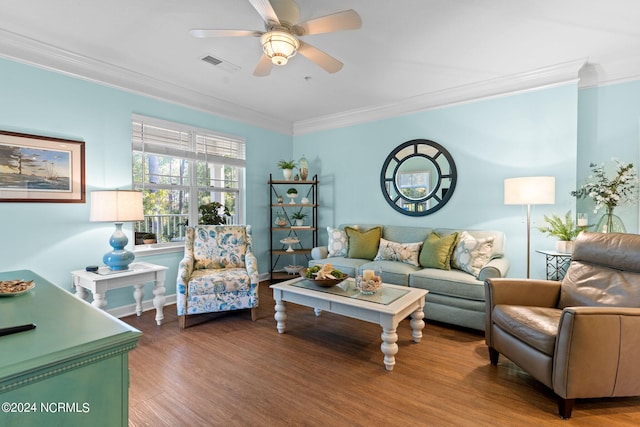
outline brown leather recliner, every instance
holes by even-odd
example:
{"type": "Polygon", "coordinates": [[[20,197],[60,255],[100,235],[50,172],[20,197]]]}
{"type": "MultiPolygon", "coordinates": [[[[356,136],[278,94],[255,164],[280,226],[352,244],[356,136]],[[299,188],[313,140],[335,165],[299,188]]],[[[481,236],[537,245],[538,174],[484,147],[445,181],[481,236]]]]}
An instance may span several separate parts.
{"type": "Polygon", "coordinates": [[[608,234],[584,232],[576,239],[571,264],[562,282],[544,280],[499,278],[485,280],[487,310],[485,335],[492,365],[497,365],[500,353],[557,393],[559,413],[562,418],[570,418],[575,399],[632,396],[640,396],[640,235],[612,233],[608,234]]]}

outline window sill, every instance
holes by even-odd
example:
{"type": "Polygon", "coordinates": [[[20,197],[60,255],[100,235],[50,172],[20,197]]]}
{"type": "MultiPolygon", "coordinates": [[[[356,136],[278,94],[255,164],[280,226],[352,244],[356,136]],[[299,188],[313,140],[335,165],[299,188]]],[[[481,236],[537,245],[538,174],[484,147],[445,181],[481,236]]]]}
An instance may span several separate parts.
{"type": "Polygon", "coordinates": [[[180,242],[178,243],[158,244],[140,245],[136,245],[133,250],[136,258],[141,257],[163,254],[180,252],[184,252],[184,242],[180,242]]]}

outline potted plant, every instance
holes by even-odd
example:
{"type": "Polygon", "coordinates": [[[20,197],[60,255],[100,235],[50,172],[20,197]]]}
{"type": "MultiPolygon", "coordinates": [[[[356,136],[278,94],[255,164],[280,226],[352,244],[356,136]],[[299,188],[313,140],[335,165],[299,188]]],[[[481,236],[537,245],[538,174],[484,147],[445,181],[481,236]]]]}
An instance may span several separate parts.
{"type": "Polygon", "coordinates": [[[290,204],[295,204],[295,199],[298,195],[298,193],[296,189],[294,188],[289,188],[287,191],[287,195],[290,199],[290,204]]]}
{"type": "Polygon", "coordinates": [[[282,169],[285,180],[290,180],[292,174],[294,168],[295,170],[296,165],[295,161],[291,160],[287,161],[288,160],[280,160],[277,165],[281,169],[282,169]]]}
{"type": "Polygon", "coordinates": [[[226,224],[225,216],[226,217],[231,215],[227,207],[218,202],[210,202],[212,203],[204,204],[199,206],[200,218],[199,223],[203,225],[222,225],[226,224]]]}
{"type": "Polygon", "coordinates": [[[291,216],[291,218],[295,220],[295,224],[298,226],[302,226],[304,224],[304,220],[307,216],[307,214],[302,212],[302,209],[298,210],[300,211],[294,212],[291,216]]]}
{"type": "Polygon", "coordinates": [[[142,237],[144,245],[145,244],[152,244],[156,243],[156,235],[153,233],[144,233],[142,237]]]}
{"type": "Polygon", "coordinates": [[[539,227],[539,231],[550,236],[553,236],[559,239],[556,243],[556,251],[563,253],[571,253],[573,250],[573,240],[583,231],[590,227],[589,225],[585,226],[577,226],[571,215],[571,211],[568,211],[563,218],[555,214],[550,216],[544,215],[544,221],[548,224],[544,227],[539,227]]]}

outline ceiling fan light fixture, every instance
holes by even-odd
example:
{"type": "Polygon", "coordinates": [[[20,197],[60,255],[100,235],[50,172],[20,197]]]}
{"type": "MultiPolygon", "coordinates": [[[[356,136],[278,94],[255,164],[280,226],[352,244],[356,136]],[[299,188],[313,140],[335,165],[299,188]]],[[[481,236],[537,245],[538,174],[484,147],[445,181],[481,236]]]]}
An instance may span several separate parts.
{"type": "Polygon", "coordinates": [[[273,64],[281,66],[285,65],[291,57],[295,55],[300,45],[299,41],[292,35],[286,32],[277,30],[264,33],[261,37],[261,42],[265,55],[271,60],[273,64]]]}

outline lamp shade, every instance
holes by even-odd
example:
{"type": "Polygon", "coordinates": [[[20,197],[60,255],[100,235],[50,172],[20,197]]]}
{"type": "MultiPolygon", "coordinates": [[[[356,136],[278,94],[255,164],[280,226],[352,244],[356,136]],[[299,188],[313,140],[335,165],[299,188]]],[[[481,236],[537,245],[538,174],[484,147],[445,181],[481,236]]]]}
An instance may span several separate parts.
{"type": "Polygon", "coordinates": [[[504,204],[509,205],[526,205],[555,204],[555,177],[541,176],[536,177],[529,177],[509,178],[504,180],[504,204]]]}
{"type": "Polygon", "coordinates": [[[140,221],[144,219],[142,197],[141,191],[125,190],[106,190],[104,191],[95,191],[91,192],[90,221],[95,222],[107,221],[110,222],[121,222],[140,221]]]}

